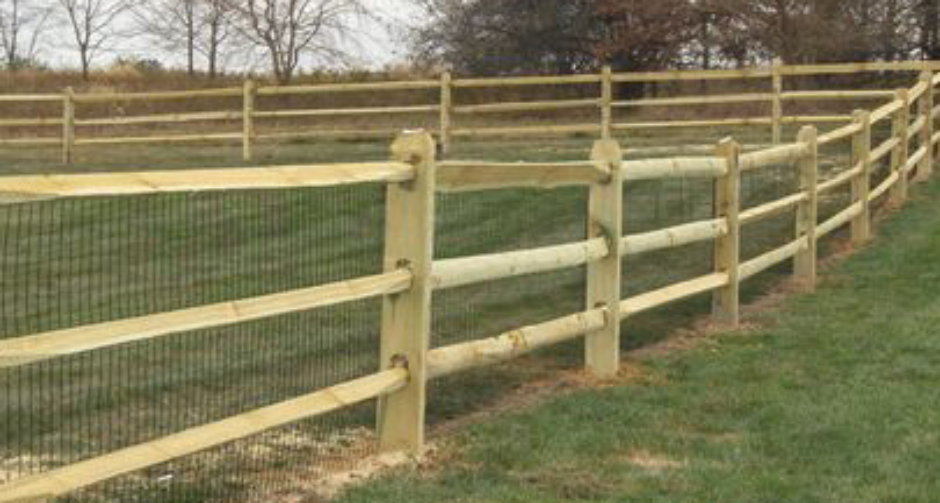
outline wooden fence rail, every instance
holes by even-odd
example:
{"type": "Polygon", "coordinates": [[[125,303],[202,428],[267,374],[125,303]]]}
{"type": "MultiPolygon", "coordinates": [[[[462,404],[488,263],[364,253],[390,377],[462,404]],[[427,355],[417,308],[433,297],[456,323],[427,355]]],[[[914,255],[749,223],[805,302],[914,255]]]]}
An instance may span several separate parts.
{"type": "MultiPolygon", "coordinates": [[[[0,487],[0,502],[48,498],[278,427],[368,400],[379,400],[377,427],[383,450],[423,451],[428,380],[500,361],[566,341],[585,338],[585,365],[595,375],[606,378],[617,373],[620,360],[620,322],[640,313],[694,296],[712,293],[714,319],[733,327],[739,322],[739,284],[777,265],[792,260],[794,277],[808,289],[815,287],[818,240],[849,224],[853,241],[859,245],[871,238],[871,203],[889,194],[893,205],[904,203],[908,181],[928,179],[940,136],[933,128],[938,112],[931,99],[938,79],[925,72],[914,90],[890,93],[893,101],[873,113],[858,110],[851,124],[822,137],[813,126],[804,127],[793,142],[746,154],[732,138],[721,141],[710,156],[626,161],[614,140],[598,140],[589,159],[571,163],[503,163],[438,160],[433,136],[422,132],[404,134],[394,142],[390,162],[299,166],[227,170],[0,177],[0,204],[39,204],[50,198],[125,197],[141,194],[218,190],[271,190],[369,183],[387,186],[385,273],[265,296],[0,341],[0,368],[8,368],[149,339],[370,298],[383,298],[381,357],[375,373],[294,399],[9,483],[0,487]],[[584,187],[590,192],[587,241],[537,249],[433,261],[436,193],[524,187],[546,188],[569,185],[584,187]],[[431,350],[429,346],[432,291],[500,279],[586,266],[587,304],[583,311],[481,340],[431,350]],[[673,177],[705,177],[715,180],[715,212],[711,219],[634,235],[624,235],[624,185],[673,177]],[[716,250],[711,273],[624,299],[620,290],[624,257],[702,242],[712,242],[716,250]],[[792,166],[799,179],[798,192],[748,208],[741,207],[740,184],[746,173],[781,165],[792,166]],[[745,261],[741,257],[742,229],[760,220],[793,211],[795,234],[782,246],[745,261]],[[819,179],[818,148],[850,139],[850,164],[828,180],[819,179]],[[827,220],[819,222],[819,196],[851,183],[852,202],[827,220]],[[871,136],[872,122],[891,120],[891,138],[873,148],[871,136]],[[890,153],[889,176],[872,188],[872,172],[890,153]],[[909,155],[912,140],[918,147],[909,155]]],[[[547,77],[452,82],[453,88],[493,85],[525,85],[532,82],[557,83],[547,77]]],[[[570,77],[565,82],[598,82],[596,77],[570,77]]],[[[699,78],[727,78],[725,73],[695,74],[699,78]]],[[[778,75],[809,69],[776,67],[778,75]]],[[[765,76],[758,72],[737,75],[751,79],[765,76]]]]}
{"type": "MultiPolygon", "coordinates": [[[[60,95],[0,95],[0,107],[9,104],[62,102],[63,117],[0,118],[0,128],[62,126],[61,138],[37,137],[0,138],[0,146],[43,146],[61,143],[64,163],[73,162],[76,146],[138,144],[241,143],[244,161],[252,160],[257,142],[325,138],[373,139],[395,137],[396,129],[351,129],[343,131],[314,131],[300,127],[285,131],[258,132],[260,127],[271,120],[290,118],[400,116],[402,126],[412,123],[410,117],[437,118],[436,134],[443,154],[451,153],[454,138],[484,138],[496,136],[543,136],[589,134],[607,140],[617,133],[651,129],[750,126],[767,126],[774,144],[780,144],[783,125],[794,124],[850,123],[851,115],[784,115],[787,102],[836,102],[844,100],[893,100],[894,90],[786,90],[786,77],[814,75],[840,75],[870,72],[923,72],[923,81],[911,91],[910,101],[917,101],[940,67],[940,61],[788,66],[776,60],[770,67],[727,70],[615,73],[607,66],[597,75],[490,78],[454,78],[447,72],[437,80],[278,86],[262,86],[248,80],[242,88],[130,93],[74,93],[67,89],[60,95]],[[615,85],[626,83],[769,79],[768,91],[743,94],[616,100],[615,85]],[[313,109],[273,109],[265,106],[267,98],[345,93],[392,93],[439,90],[437,102],[414,105],[313,109]],[[767,116],[700,120],[625,122],[616,120],[617,110],[651,107],[682,107],[763,102],[770,107],[767,116]],[[461,90],[498,89],[547,85],[556,86],[600,86],[595,98],[461,104],[461,90]],[[83,105],[202,100],[212,99],[220,108],[205,112],[108,117],[83,117],[83,105]],[[563,110],[597,111],[599,123],[552,123],[523,127],[468,126],[461,123],[467,118],[526,112],[548,112],[563,110]],[[240,132],[183,133],[141,136],[105,136],[84,134],[84,128],[184,123],[243,125],[240,132]]],[[[884,117],[876,112],[873,123],[884,117]]]]}

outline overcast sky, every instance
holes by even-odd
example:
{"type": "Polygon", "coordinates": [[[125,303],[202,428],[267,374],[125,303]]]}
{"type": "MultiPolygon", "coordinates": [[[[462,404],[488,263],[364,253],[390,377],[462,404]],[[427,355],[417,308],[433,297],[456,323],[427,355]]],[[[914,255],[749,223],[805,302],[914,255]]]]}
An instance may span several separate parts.
{"type": "MultiPolygon", "coordinates": [[[[360,41],[351,51],[355,56],[357,66],[377,68],[406,59],[406,45],[403,41],[401,31],[391,28],[412,25],[417,21],[417,11],[408,0],[365,0],[373,12],[382,22],[363,22],[359,29],[363,36],[357,37],[360,41]]],[[[97,61],[97,66],[107,66],[117,58],[132,56],[158,59],[165,65],[171,67],[180,67],[185,65],[184,54],[174,55],[150,49],[153,41],[131,35],[113,43],[114,51],[101,55],[97,61]]],[[[55,28],[52,39],[56,42],[51,43],[43,52],[43,59],[51,62],[54,66],[76,68],[78,60],[73,41],[69,37],[69,32],[64,26],[55,28]]],[[[240,61],[231,61],[229,70],[241,69],[245,64],[240,61]]],[[[127,21],[125,29],[130,29],[132,25],[127,21]]],[[[254,65],[262,65],[266,63],[261,60],[254,65]]],[[[262,71],[267,69],[257,66],[256,70],[262,71]]],[[[310,65],[306,65],[303,69],[308,71],[310,65]]]]}

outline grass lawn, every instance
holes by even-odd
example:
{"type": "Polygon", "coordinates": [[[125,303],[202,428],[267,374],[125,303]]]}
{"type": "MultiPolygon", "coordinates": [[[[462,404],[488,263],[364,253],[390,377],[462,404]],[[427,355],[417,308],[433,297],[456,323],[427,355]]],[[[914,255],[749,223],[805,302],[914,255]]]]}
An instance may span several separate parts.
{"type": "Polygon", "coordinates": [[[443,449],[443,461],[430,468],[400,470],[347,492],[341,502],[536,501],[675,501],[926,502],[940,499],[940,302],[940,183],[918,190],[911,205],[879,226],[877,242],[825,272],[818,293],[795,295],[777,309],[755,314],[747,331],[717,335],[688,350],[636,358],[626,364],[643,376],[615,386],[572,392],[530,410],[510,414],[467,428],[443,449]]]}

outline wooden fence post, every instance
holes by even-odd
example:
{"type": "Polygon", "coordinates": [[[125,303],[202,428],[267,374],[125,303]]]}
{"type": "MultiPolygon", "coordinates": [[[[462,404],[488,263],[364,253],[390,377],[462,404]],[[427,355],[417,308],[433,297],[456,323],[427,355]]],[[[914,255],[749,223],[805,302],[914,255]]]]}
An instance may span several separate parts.
{"type": "Polygon", "coordinates": [[[772,144],[779,145],[782,140],[782,130],[783,108],[782,98],[783,88],[783,77],[782,73],[783,61],[781,58],[775,58],[773,62],[772,75],[773,82],[772,121],[772,144]]]}
{"type": "Polygon", "coordinates": [[[407,182],[389,185],[387,192],[386,238],[384,267],[387,272],[407,267],[413,274],[412,286],[408,291],[386,297],[383,302],[381,337],[381,365],[383,369],[405,364],[409,371],[409,383],[405,388],[380,400],[377,427],[382,451],[403,451],[419,455],[424,445],[427,377],[426,372],[426,358],[430,342],[431,294],[430,276],[432,267],[435,208],[436,146],[431,134],[421,133],[405,133],[393,142],[392,153],[394,160],[415,166],[415,178],[407,182]]]}
{"type": "Polygon", "coordinates": [[[440,148],[443,155],[446,156],[450,153],[451,141],[453,98],[452,75],[448,70],[441,75],[440,131],[439,135],[440,141],[440,148]]]}
{"type": "Polygon", "coordinates": [[[611,176],[605,183],[595,184],[590,187],[589,216],[589,239],[605,237],[608,244],[609,254],[601,260],[589,263],[587,270],[587,309],[592,310],[601,307],[607,307],[607,324],[603,329],[586,336],[586,366],[595,377],[606,378],[617,376],[620,365],[620,329],[619,306],[621,298],[621,263],[620,244],[623,233],[623,197],[622,152],[617,142],[612,140],[602,140],[595,143],[592,155],[594,161],[605,165],[611,170],[611,176]]]}
{"type": "Polygon", "coordinates": [[[908,89],[898,89],[896,93],[896,99],[903,102],[902,108],[894,114],[892,122],[892,137],[900,140],[892,153],[891,162],[891,171],[899,173],[899,179],[891,190],[890,201],[891,206],[899,207],[904,204],[908,196],[908,175],[902,171],[909,159],[909,145],[908,136],[910,121],[910,102],[908,89]]]}
{"type": "Polygon", "coordinates": [[[933,71],[927,70],[921,73],[921,81],[927,85],[927,89],[919,102],[919,115],[923,117],[925,122],[920,135],[921,143],[926,149],[926,153],[917,169],[916,181],[921,182],[925,182],[931,177],[933,169],[933,156],[932,139],[934,131],[932,114],[934,105],[933,71]]]}
{"type": "Polygon", "coordinates": [[[713,298],[713,315],[716,322],[737,328],[739,321],[739,276],[740,254],[740,185],[741,179],[739,163],[741,148],[733,139],[728,138],[720,142],[716,150],[715,155],[726,160],[729,173],[715,181],[715,189],[714,202],[716,218],[726,220],[729,232],[715,241],[714,261],[715,272],[728,274],[728,285],[715,292],[713,298]]]}
{"type": "Polygon", "coordinates": [[[818,221],[818,132],[815,126],[807,126],[802,128],[797,138],[798,142],[808,145],[809,153],[799,162],[800,180],[800,190],[808,194],[808,199],[798,206],[796,220],[796,238],[805,238],[809,241],[807,248],[796,255],[794,262],[794,274],[798,282],[806,289],[810,291],[815,290],[817,279],[817,246],[816,229],[818,221]]]}
{"type": "Polygon", "coordinates": [[[602,90],[601,105],[602,125],[601,123],[602,135],[602,139],[609,140],[613,138],[613,93],[612,68],[608,65],[604,65],[602,72],[602,77],[601,86],[602,90]]]}
{"type": "Polygon", "coordinates": [[[75,129],[75,94],[72,86],[65,89],[63,96],[63,121],[62,144],[62,160],[63,164],[71,164],[74,159],[75,129]]]}
{"type": "Polygon", "coordinates": [[[256,92],[256,84],[250,79],[245,81],[244,85],[243,100],[243,161],[247,162],[252,160],[253,156],[252,147],[255,136],[254,114],[255,110],[256,92]]]}
{"type": "Polygon", "coordinates": [[[871,146],[871,129],[870,112],[858,109],[853,115],[853,121],[861,126],[861,130],[853,136],[853,152],[851,166],[862,166],[862,172],[852,180],[852,196],[853,204],[861,204],[863,210],[852,220],[851,227],[852,242],[856,245],[862,245],[871,239],[871,218],[869,197],[871,189],[871,162],[870,158],[871,146]]]}

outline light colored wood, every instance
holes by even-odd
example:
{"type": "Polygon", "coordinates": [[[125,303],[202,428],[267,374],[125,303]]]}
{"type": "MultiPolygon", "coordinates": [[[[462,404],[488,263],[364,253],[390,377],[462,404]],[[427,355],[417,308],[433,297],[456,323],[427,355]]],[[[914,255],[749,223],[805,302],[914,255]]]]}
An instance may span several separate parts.
{"type": "Polygon", "coordinates": [[[884,158],[896,150],[900,141],[897,137],[893,137],[886,140],[880,145],[871,151],[871,162],[873,165],[878,163],[884,158]]]}
{"type": "Polygon", "coordinates": [[[179,99],[241,97],[243,91],[242,87],[234,88],[199,90],[177,91],[146,92],[138,93],[92,93],[76,95],[76,103],[126,102],[133,101],[152,101],[175,100],[179,99]]]}
{"type": "Polygon", "coordinates": [[[64,122],[63,118],[58,118],[13,119],[0,119],[0,127],[19,127],[42,126],[61,126],[64,122]]]}
{"type": "Polygon", "coordinates": [[[439,164],[437,185],[442,192],[457,192],[515,188],[554,188],[568,186],[585,186],[608,180],[612,176],[607,166],[593,162],[523,163],[498,163],[478,161],[446,161],[439,164]]]}
{"type": "Polygon", "coordinates": [[[256,140],[261,141],[276,141],[329,138],[334,139],[393,139],[402,132],[396,129],[374,129],[352,130],[341,130],[335,129],[332,130],[279,131],[260,133],[256,134],[256,140]]]}
{"type": "Polygon", "coordinates": [[[781,118],[781,123],[785,125],[798,124],[813,124],[836,123],[842,123],[851,121],[852,117],[848,115],[821,115],[817,116],[785,116],[781,118]]]}
{"type": "Polygon", "coordinates": [[[4,139],[0,138],[0,146],[22,147],[39,146],[62,146],[63,141],[60,135],[54,138],[20,138],[4,139]]]}
{"type": "Polygon", "coordinates": [[[909,90],[909,99],[912,104],[920,100],[921,96],[926,93],[929,87],[927,83],[921,80],[909,90]]]}
{"type": "MultiPolygon", "coordinates": [[[[871,116],[872,124],[874,125],[886,119],[894,116],[905,106],[909,106],[906,102],[906,98],[903,100],[899,99],[899,91],[895,91],[894,96],[895,100],[873,111],[871,116]]],[[[905,98],[907,91],[905,88],[904,93],[905,98]]]]}
{"type": "Polygon", "coordinates": [[[862,100],[893,99],[895,94],[894,90],[816,90],[814,91],[791,91],[782,93],[780,98],[786,101],[820,101],[843,100],[862,100]]]}
{"type": "Polygon", "coordinates": [[[722,177],[728,173],[728,167],[725,159],[713,157],[681,157],[677,158],[648,159],[623,162],[623,181],[636,181],[669,178],[704,177],[722,177]]]}
{"type": "Polygon", "coordinates": [[[152,124],[196,122],[223,121],[230,121],[241,120],[243,116],[242,112],[238,111],[223,111],[219,112],[206,112],[171,114],[162,114],[142,116],[114,117],[98,118],[79,120],[75,121],[76,126],[100,126],[123,125],[152,124]]]}
{"type": "Polygon", "coordinates": [[[314,287],[151,315],[9,339],[0,340],[0,369],[19,366],[70,355],[184,333],[231,325],[381,296],[395,294],[406,290],[411,286],[412,276],[406,269],[383,274],[314,287]]]}
{"type": "Polygon", "coordinates": [[[716,322],[737,328],[739,321],[739,277],[738,273],[740,256],[740,184],[741,176],[739,164],[741,149],[737,143],[729,138],[721,142],[716,150],[716,156],[724,158],[728,167],[728,174],[716,180],[714,200],[716,218],[726,220],[729,232],[715,241],[714,270],[716,274],[726,275],[728,279],[727,285],[715,292],[713,298],[713,316],[716,322]]]}
{"type": "Polygon", "coordinates": [[[576,124],[572,125],[552,125],[517,127],[490,127],[468,128],[455,128],[452,132],[452,137],[477,137],[510,136],[552,136],[561,135],[563,136],[588,133],[596,134],[600,132],[600,126],[597,124],[576,124]]]}
{"type": "Polygon", "coordinates": [[[898,140],[898,144],[891,156],[891,171],[898,174],[898,182],[891,190],[890,205],[899,208],[907,201],[908,181],[904,168],[910,158],[910,143],[907,129],[911,122],[911,103],[909,99],[907,89],[898,89],[897,98],[902,104],[891,122],[891,136],[898,140]]]}
{"type": "Polygon", "coordinates": [[[455,79],[453,83],[455,88],[507,87],[539,85],[560,85],[583,84],[596,84],[600,82],[601,76],[597,74],[592,75],[547,76],[506,77],[459,79],[455,79]]]}
{"type": "Polygon", "coordinates": [[[908,135],[908,141],[910,141],[921,136],[926,125],[926,121],[923,116],[918,115],[918,118],[909,126],[908,135]]]}
{"type": "Polygon", "coordinates": [[[440,85],[439,80],[419,80],[417,81],[400,81],[360,83],[318,84],[308,85],[263,87],[259,87],[258,92],[259,96],[273,96],[296,95],[330,93],[361,92],[402,91],[438,89],[440,85]]]}
{"type": "Polygon", "coordinates": [[[629,235],[622,238],[620,251],[623,256],[632,256],[655,251],[674,248],[704,241],[713,240],[725,236],[728,232],[727,221],[723,219],[717,219],[680,225],[669,228],[638,234],[629,235]]]}
{"type": "Polygon", "coordinates": [[[450,72],[444,71],[441,76],[441,86],[440,105],[439,109],[440,115],[439,135],[440,147],[442,154],[446,157],[451,151],[452,140],[451,135],[453,121],[452,116],[454,112],[453,95],[453,78],[450,72]]]}
{"type": "Polygon", "coordinates": [[[900,172],[893,172],[875,188],[870,192],[869,201],[873,202],[879,199],[886,194],[893,188],[900,178],[900,172]]]}
{"type": "Polygon", "coordinates": [[[908,176],[915,171],[920,164],[927,153],[927,146],[920,146],[915,152],[911,154],[907,164],[902,167],[902,171],[908,176]]]}
{"type": "Polygon", "coordinates": [[[612,77],[612,69],[609,65],[605,65],[602,70],[601,89],[601,98],[600,102],[601,110],[601,138],[605,140],[609,140],[613,138],[613,114],[614,92],[612,77]]]}
{"type": "Polygon", "coordinates": [[[399,390],[410,380],[408,370],[401,368],[394,368],[280,403],[258,409],[223,420],[194,428],[64,467],[16,480],[0,487],[0,503],[13,502],[62,496],[85,487],[245,438],[276,428],[345,408],[399,390]]]}
{"type": "Polygon", "coordinates": [[[119,196],[142,194],[228,190],[282,189],[296,187],[324,187],[368,183],[396,183],[411,180],[414,176],[414,168],[408,164],[395,162],[375,163],[280,166],[261,168],[242,168],[75,175],[33,175],[0,177],[0,202],[19,202],[64,197],[119,196]]]}
{"type": "Polygon", "coordinates": [[[921,74],[920,80],[929,91],[924,93],[919,103],[919,113],[924,124],[921,130],[920,141],[921,146],[926,147],[926,151],[914,177],[916,182],[925,182],[929,180],[932,175],[933,169],[933,150],[931,142],[934,132],[934,122],[933,118],[934,100],[933,72],[928,70],[921,74]]]}
{"type": "Polygon", "coordinates": [[[783,62],[779,57],[773,60],[772,89],[773,96],[772,105],[771,125],[772,129],[772,144],[779,145],[782,140],[782,127],[783,107],[782,103],[783,85],[783,76],[782,72],[783,62]]]}
{"type": "Polygon", "coordinates": [[[816,231],[818,240],[830,234],[850,222],[863,212],[863,203],[860,201],[851,205],[828,220],[818,225],[816,231]]]}
{"type": "Polygon", "coordinates": [[[585,362],[587,371],[597,378],[609,378],[617,375],[620,367],[620,323],[615,313],[621,300],[621,259],[620,246],[623,233],[623,205],[622,152],[617,142],[609,139],[596,142],[592,154],[592,161],[605,164],[611,174],[608,179],[591,185],[589,193],[588,216],[588,239],[604,239],[609,249],[606,257],[587,263],[587,283],[586,294],[587,310],[605,308],[609,316],[604,327],[589,333],[585,341],[585,362]]]}
{"type": "Polygon", "coordinates": [[[772,73],[771,68],[747,68],[743,69],[721,70],[678,70],[651,72],[618,73],[613,76],[614,82],[655,82],[678,81],[717,80],[758,79],[769,77],[772,73]]]}
{"type": "Polygon", "coordinates": [[[818,222],[818,185],[819,181],[818,160],[817,129],[813,127],[805,127],[798,133],[797,142],[808,145],[808,153],[799,163],[800,190],[805,198],[797,207],[795,227],[796,239],[805,239],[807,243],[806,248],[798,252],[794,259],[794,276],[797,282],[807,291],[814,291],[817,283],[818,244],[816,236],[816,229],[818,222]]]}
{"type": "Polygon", "coordinates": [[[702,277],[669,286],[626,299],[620,303],[620,316],[622,321],[641,313],[698,295],[726,288],[729,284],[729,275],[722,273],[714,273],[702,277]]]}
{"type": "Polygon", "coordinates": [[[864,168],[862,164],[858,163],[853,167],[838,174],[832,178],[819,183],[817,192],[820,194],[826,194],[846,184],[851,182],[860,176],[864,168]]]}
{"type": "Polygon", "coordinates": [[[60,94],[0,94],[0,103],[34,102],[61,102],[64,97],[60,94]]]}
{"type": "Polygon", "coordinates": [[[436,105],[418,105],[416,106],[358,108],[316,109],[279,110],[265,111],[255,111],[254,117],[258,119],[294,118],[313,117],[359,116],[403,114],[407,115],[416,114],[434,113],[440,111],[440,106],[436,105]]]}
{"type": "Polygon", "coordinates": [[[861,125],[857,123],[852,123],[819,136],[818,139],[818,145],[823,146],[850,138],[861,130],[861,125]]]}
{"type": "Polygon", "coordinates": [[[619,324],[607,308],[600,308],[511,331],[492,338],[484,339],[431,350],[428,355],[428,378],[433,379],[513,359],[540,349],[556,345],[571,340],[588,333],[600,330],[610,323],[619,324]]]}
{"type": "Polygon", "coordinates": [[[650,122],[617,123],[612,126],[615,131],[626,131],[650,129],[693,128],[732,126],[770,125],[772,121],[768,118],[733,118],[729,119],[702,120],[680,121],[650,122]]]}
{"type": "Polygon", "coordinates": [[[532,274],[549,272],[576,267],[595,262],[610,256],[611,252],[607,240],[603,238],[595,238],[584,242],[487,255],[451,259],[436,261],[433,265],[431,283],[435,290],[449,289],[484,282],[532,274]]]}
{"type": "Polygon", "coordinates": [[[740,217],[741,225],[746,226],[779,215],[799,206],[809,200],[809,194],[801,192],[745,210],[741,210],[740,217]]]}
{"type": "MultiPolygon", "coordinates": [[[[903,61],[899,62],[880,62],[846,63],[804,65],[789,65],[782,68],[783,75],[829,75],[897,71],[921,71],[924,67],[924,63],[920,61],[903,61]]],[[[930,67],[935,67],[938,63],[929,61],[930,67]]]]}
{"type": "Polygon", "coordinates": [[[688,96],[669,98],[660,98],[642,99],[614,102],[613,106],[617,108],[648,107],[671,106],[706,105],[719,104],[743,103],[762,102],[770,102],[773,98],[773,94],[738,94],[734,95],[698,96],[688,96]]]}
{"type": "Polygon", "coordinates": [[[211,143],[225,141],[237,141],[241,142],[244,134],[240,133],[228,133],[189,135],[150,136],[138,137],[107,137],[87,138],[74,141],[76,146],[95,145],[147,144],[180,143],[211,143]]]}
{"type": "Polygon", "coordinates": [[[765,150],[742,154],[740,160],[740,168],[742,172],[745,172],[769,166],[784,164],[793,164],[799,161],[808,154],[808,145],[800,143],[785,145],[773,147],[765,150]]]}
{"type": "Polygon", "coordinates": [[[73,162],[75,143],[75,122],[76,118],[75,95],[73,88],[70,87],[66,89],[62,98],[63,104],[63,116],[62,123],[63,127],[62,138],[62,163],[67,165],[73,162]]]}
{"type": "Polygon", "coordinates": [[[251,80],[246,80],[244,84],[243,97],[243,108],[242,117],[243,121],[242,140],[242,159],[245,163],[251,161],[253,156],[253,143],[256,135],[255,126],[255,120],[256,98],[257,91],[256,84],[251,80]]]}
{"type": "Polygon", "coordinates": [[[740,280],[744,281],[753,277],[767,270],[776,265],[784,262],[794,257],[808,248],[808,239],[804,236],[784,246],[762,255],[756,258],[740,264],[740,280]]]}
{"type": "Polygon", "coordinates": [[[467,115],[469,114],[502,113],[532,111],[548,111],[587,108],[597,108],[602,106],[602,101],[595,99],[580,99],[578,100],[538,101],[493,103],[474,105],[466,105],[454,107],[454,113],[467,115]]]}
{"type": "Polygon", "coordinates": [[[410,164],[416,173],[413,181],[389,185],[386,198],[386,220],[384,269],[389,272],[408,267],[413,275],[411,289],[394,296],[386,296],[383,305],[380,351],[380,368],[387,369],[404,364],[409,371],[410,380],[407,386],[399,392],[384,397],[379,401],[377,426],[382,451],[404,451],[413,455],[421,455],[425,441],[425,421],[427,394],[427,356],[430,340],[432,284],[431,276],[434,253],[436,159],[436,146],[432,137],[424,132],[405,133],[392,144],[392,156],[395,161],[410,164]]]}
{"type": "Polygon", "coordinates": [[[852,182],[852,202],[861,202],[863,208],[861,213],[852,221],[852,243],[858,246],[868,242],[871,238],[871,217],[869,201],[869,196],[871,188],[871,164],[870,160],[871,136],[870,114],[866,111],[856,111],[855,116],[855,123],[859,125],[861,129],[853,138],[852,165],[861,164],[863,170],[852,182]]]}

